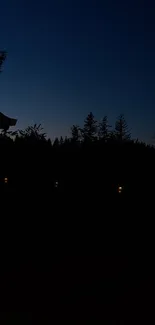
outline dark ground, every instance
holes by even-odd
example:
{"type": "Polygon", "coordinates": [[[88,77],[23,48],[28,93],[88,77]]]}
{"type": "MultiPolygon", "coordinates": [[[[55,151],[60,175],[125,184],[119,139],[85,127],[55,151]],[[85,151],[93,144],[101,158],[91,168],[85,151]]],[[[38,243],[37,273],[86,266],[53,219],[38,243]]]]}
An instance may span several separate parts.
{"type": "Polygon", "coordinates": [[[76,324],[75,320],[96,320],[107,321],[106,324],[126,324],[148,322],[153,317],[155,280],[154,279],[154,235],[152,201],[149,196],[144,196],[139,199],[135,197],[112,195],[114,196],[89,195],[89,199],[83,194],[68,193],[41,195],[27,194],[22,192],[1,195],[1,263],[0,286],[0,316],[2,320],[23,324],[32,324],[35,320],[39,324],[47,324],[52,320],[72,320],[76,324]]]}

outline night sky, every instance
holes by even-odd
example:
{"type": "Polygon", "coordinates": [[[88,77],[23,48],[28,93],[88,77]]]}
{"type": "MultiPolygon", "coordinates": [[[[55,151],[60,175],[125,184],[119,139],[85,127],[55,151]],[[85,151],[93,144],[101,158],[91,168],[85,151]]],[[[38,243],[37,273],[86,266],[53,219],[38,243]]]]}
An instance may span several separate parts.
{"type": "Polygon", "coordinates": [[[46,0],[42,1],[24,0],[6,0],[0,3],[0,49],[7,49],[8,56],[0,76],[0,111],[11,117],[18,118],[17,128],[24,128],[30,124],[41,123],[50,137],[68,135],[71,124],[82,124],[85,117],[91,110],[99,121],[104,115],[108,115],[110,124],[114,125],[115,119],[120,113],[124,113],[129,125],[132,129],[132,136],[150,142],[155,130],[155,3],[149,0],[145,1],[93,0],[46,0]]]}

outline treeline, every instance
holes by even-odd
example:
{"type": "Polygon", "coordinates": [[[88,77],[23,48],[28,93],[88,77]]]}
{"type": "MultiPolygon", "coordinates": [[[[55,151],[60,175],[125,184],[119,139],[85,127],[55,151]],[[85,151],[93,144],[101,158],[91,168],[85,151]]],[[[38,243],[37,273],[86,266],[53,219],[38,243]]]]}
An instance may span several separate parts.
{"type": "Polygon", "coordinates": [[[71,126],[71,133],[70,137],[61,137],[54,140],[48,139],[41,126],[36,124],[25,129],[14,132],[2,132],[0,138],[1,160],[0,159],[1,177],[1,184],[3,184],[4,177],[8,177],[10,186],[17,188],[24,188],[28,193],[33,192],[34,194],[42,191],[45,193],[55,190],[60,193],[67,193],[76,198],[78,194],[93,196],[94,194],[99,197],[108,193],[116,193],[119,185],[124,187],[124,192],[133,193],[138,191],[139,194],[145,192],[147,187],[147,193],[151,192],[154,185],[154,174],[155,152],[154,148],[138,141],[132,140],[130,131],[127,123],[123,115],[120,115],[115,124],[114,130],[109,124],[107,116],[103,117],[102,122],[97,122],[93,114],[89,113],[85,120],[82,128],[77,125],[71,126]]]}
{"type": "MultiPolygon", "coordinates": [[[[97,121],[94,116],[92,112],[90,112],[84,121],[84,125],[83,128],[82,128],[77,125],[73,125],[71,128],[71,141],[74,142],[91,142],[91,143],[96,141],[101,140],[106,142],[112,140],[122,141],[126,141],[131,139],[131,134],[126,121],[123,114],[120,115],[116,121],[114,130],[112,130],[112,128],[108,121],[108,117],[104,116],[100,122],[97,121]]],[[[57,138],[54,143],[58,144],[59,142],[60,146],[63,142],[62,136],[59,141],[57,138]]]]}

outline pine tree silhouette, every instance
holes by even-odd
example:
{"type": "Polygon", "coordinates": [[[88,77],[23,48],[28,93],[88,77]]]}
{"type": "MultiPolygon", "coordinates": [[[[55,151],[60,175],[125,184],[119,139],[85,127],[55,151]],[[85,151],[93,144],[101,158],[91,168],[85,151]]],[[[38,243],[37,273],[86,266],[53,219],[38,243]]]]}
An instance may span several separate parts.
{"type": "Polygon", "coordinates": [[[123,114],[121,114],[118,118],[115,124],[115,132],[114,132],[116,140],[121,141],[127,141],[131,139],[131,134],[126,121],[123,114]]]}
{"type": "Polygon", "coordinates": [[[99,124],[99,130],[98,135],[100,140],[107,141],[109,138],[110,133],[109,128],[111,128],[111,127],[108,123],[108,117],[106,116],[104,116],[102,120],[99,124]]]}
{"type": "Polygon", "coordinates": [[[92,112],[90,112],[86,118],[84,122],[84,126],[83,129],[81,129],[82,136],[84,141],[95,141],[97,138],[97,121],[96,121],[92,112]]]}

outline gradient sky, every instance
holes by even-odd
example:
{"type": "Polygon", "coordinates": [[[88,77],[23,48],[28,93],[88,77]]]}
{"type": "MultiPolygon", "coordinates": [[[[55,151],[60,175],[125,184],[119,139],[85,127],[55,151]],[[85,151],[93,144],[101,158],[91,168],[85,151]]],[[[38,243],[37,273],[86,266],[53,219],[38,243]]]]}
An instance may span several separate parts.
{"type": "Polygon", "coordinates": [[[124,113],[128,123],[132,130],[132,136],[150,142],[155,130],[155,2],[147,0],[133,1],[105,0],[43,0],[6,0],[0,3],[0,48],[8,50],[8,57],[3,67],[3,71],[0,76],[0,111],[9,116],[18,118],[18,128],[23,128],[34,123],[42,123],[49,137],[68,135],[71,124],[78,124],[82,126],[85,117],[91,110],[99,121],[104,115],[108,115],[110,124],[114,125],[115,119],[120,113],[124,113]]]}

